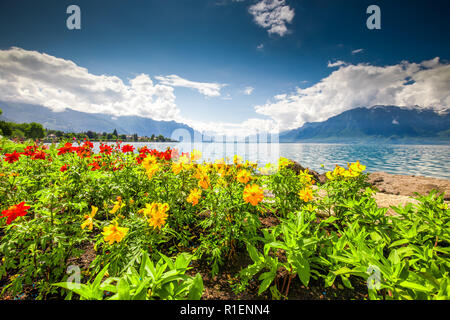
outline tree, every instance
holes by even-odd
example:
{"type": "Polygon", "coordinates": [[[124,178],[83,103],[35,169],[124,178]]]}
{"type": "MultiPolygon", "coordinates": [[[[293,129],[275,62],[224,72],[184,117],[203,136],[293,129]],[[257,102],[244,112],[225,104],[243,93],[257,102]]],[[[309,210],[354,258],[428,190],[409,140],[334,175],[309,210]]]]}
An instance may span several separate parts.
{"type": "Polygon", "coordinates": [[[42,125],[38,123],[33,122],[25,126],[24,131],[26,138],[37,139],[43,138],[45,135],[45,130],[42,125]]]}
{"type": "Polygon", "coordinates": [[[116,129],[115,128],[112,134],[117,138],[118,137],[118,133],[116,129]]]}
{"type": "Polygon", "coordinates": [[[5,136],[11,136],[12,132],[12,129],[10,123],[4,121],[0,121],[0,132],[5,136]]]}
{"type": "Polygon", "coordinates": [[[86,136],[87,135],[89,139],[96,139],[97,137],[97,133],[89,130],[89,131],[86,132],[86,136]]]}

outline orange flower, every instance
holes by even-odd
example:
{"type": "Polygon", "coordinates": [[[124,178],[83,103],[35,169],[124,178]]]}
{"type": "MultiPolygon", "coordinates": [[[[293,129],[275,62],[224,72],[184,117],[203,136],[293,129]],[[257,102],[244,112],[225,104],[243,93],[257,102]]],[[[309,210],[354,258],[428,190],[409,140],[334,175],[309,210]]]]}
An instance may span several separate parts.
{"type": "Polygon", "coordinates": [[[196,188],[194,188],[190,193],[188,197],[187,198],[187,202],[191,203],[194,207],[197,204],[201,196],[202,190],[200,190],[196,188]]]}
{"type": "Polygon", "coordinates": [[[104,241],[109,243],[111,245],[115,242],[116,242],[120,243],[127,233],[129,229],[129,228],[118,227],[117,221],[114,221],[113,224],[104,228],[102,233],[104,236],[104,241]]]}
{"type": "Polygon", "coordinates": [[[313,196],[312,189],[309,188],[305,188],[299,192],[299,196],[303,201],[307,202],[313,199],[313,196]]]}
{"type": "Polygon", "coordinates": [[[245,202],[249,203],[255,206],[260,202],[262,201],[264,197],[262,188],[256,184],[251,184],[253,185],[247,185],[244,190],[243,194],[243,198],[245,202]]]}

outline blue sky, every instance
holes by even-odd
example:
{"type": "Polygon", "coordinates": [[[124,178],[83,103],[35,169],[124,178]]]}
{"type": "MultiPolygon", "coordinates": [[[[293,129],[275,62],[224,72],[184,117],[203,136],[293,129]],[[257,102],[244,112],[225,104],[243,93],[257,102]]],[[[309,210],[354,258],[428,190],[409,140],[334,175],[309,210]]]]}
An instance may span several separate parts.
{"type": "MultiPolygon", "coordinates": [[[[74,62],[78,68],[86,68],[88,75],[118,77],[127,85],[129,80],[143,74],[148,75],[154,85],[159,84],[173,89],[171,98],[169,90],[162,94],[164,102],[179,113],[160,117],[191,123],[202,128],[202,123],[243,125],[247,119],[263,119],[287,129],[300,126],[306,121],[321,121],[339,112],[367,103],[399,102],[405,104],[427,104],[422,98],[413,96],[406,86],[399,88],[398,81],[412,78],[428,96],[431,106],[439,108],[448,107],[449,53],[450,5],[449,0],[417,1],[375,1],[353,0],[340,1],[272,0],[190,0],[56,1],[0,1],[0,50],[6,52],[13,47],[74,62]],[[355,98],[357,85],[348,82],[349,91],[337,101],[330,99],[335,81],[342,83],[360,77],[367,81],[373,71],[379,75],[378,80],[368,83],[374,89],[366,93],[371,99],[355,98]],[[269,13],[282,8],[287,15],[275,16],[275,23],[287,28],[285,32],[274,33],[257,21],[256,4],[269,13]],[[66,25],[66,8],[73,3],[81,8],[81,30],[67,30],[66,25]],[[366,8],[373,3],[381,8],[381,30],[369,30],[366,26],[366,8]],[[208,83],[218,85],[213,94],[202,93],[199,88],[208,83]],[[197,84],[181,85],[167,79],[171,75],[197,84]],[[425,83],[424,76],[438,78],[436,83],[425,83]],[[385,92],[395,90],[395,95],[377,94],[381,87],[385,92]],[[388,66],[399,68],[403,73],[397,78],[398,72],[388,66]],[[328,91],[328,95],[320,96],[317,91],[328,91]],[[441,87],[436,94],[430,88],[441,87]],[[403,61],[408,61],[409,65],[401,65],[403,61]],[[155,77],[165,77],[165,82],[155,77]],[[308,90],[299,93],[298,88],[308,90]]],[[[13,89],[10,81],[3,97],[0,89],[0,100],[13,99],[23,102],[32,102],[29,97],[19,97],[17,86],[22,86],[26,79],[36,81],[32,76],[17,75],[17,69],[7,67],[10,61],[0,60],[4,67],[4,76],[15,77],[17,85],[13,89]]],[[[46,100],[59,100],[48,98],[52,90],[76,90],[60,84],[45,82],[46,100]]],[[[113,111],[110,103],[97,109],[103,112],[119,115],[126,111],[113,111]]],[[[91,94],[97,106],[101,99],[91,92],[82,100],[89,100],[91,94]]],[[[56,109],[65,105],[61,100],[49,107],[56,109]]],[[[252,125],[261,125],[257,120],[252,125]]]]}

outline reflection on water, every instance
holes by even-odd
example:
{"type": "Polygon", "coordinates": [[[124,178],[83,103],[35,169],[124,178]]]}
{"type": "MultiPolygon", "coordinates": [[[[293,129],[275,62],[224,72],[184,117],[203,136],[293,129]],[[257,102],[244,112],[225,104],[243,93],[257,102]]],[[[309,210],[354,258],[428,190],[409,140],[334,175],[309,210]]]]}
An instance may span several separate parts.
{"type": "MultiPolygon", "coordinates": [[[[138,148],[145,146],[162,151],[168,147],[177,148],[181,151],[188,152],[192,149],[197,149],[203,152],[203,160],[213,160],[227,157],[232,158],[235,153],[250,161],[256,161],[261,165],[271,162],[275,163],[280,156],[295,160],[304,166],[320,172],[333,169],[336,164],[344,166],[349,162],[359,161],[366,166],[369,172],[384,171],[388,173],[429,176],[450,179],[450,145],[402,145],[372,144],[368,145],[293,143],[267,144],[247,143],[229,144],[215,143],[206,143],[195,145],[176,143],[139,143],[129,143],[138,148]]],[[[99,152],[99,143],[94,143],[95,152],[99,152]]]]}

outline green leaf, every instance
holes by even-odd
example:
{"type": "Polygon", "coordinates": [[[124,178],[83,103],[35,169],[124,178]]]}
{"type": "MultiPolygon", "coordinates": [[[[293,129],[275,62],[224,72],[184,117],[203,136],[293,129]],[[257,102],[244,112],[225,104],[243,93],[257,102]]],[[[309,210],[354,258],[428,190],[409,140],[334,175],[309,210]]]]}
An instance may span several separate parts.
{"type": "Polygon", "coordinates": [[[401,239],[396,241],[395,241],[389,245],[389,248],[393,247],[398,246],[409,243],[409,240],[407,239],[401,239]]]}
{"type": "Polygon", "coordinates": [[[294,264],[297,270],[298,275],[301,281],[304,285],[304,286],[308,286],[310,278],[311,273],[310,272],[310,265],[308,260],[299,255],[296,255],[294,262],[294,264]]]}
{"type": "Polygon", "coordinates": [[[427,293],[432,291],[432,290],[417,283],[415,283],[407,281],[402,281],[404,282],[399,283],[399,285],[405,288],[411,289],[427,293]]]}
{"type": "Polygon", "coordinates": [[[193,282],[189,290],[188,299],[189,300],[200,300],[203,292],[204,287],[202,278],[200,274],[198,274],[194,277],[193,282]]]}
{"type": "Polygon", "coordinates": [[[275,277],[276,273],[274,273],[268,272],[268,274],[262,282],[258,291],[258,295],[259,295],[268,289],[270,285],[273,281],[275,277]]]}
{"type": "Polygon", "coordinates": [[[117,285],[118,293],[118,299],[121,300],[130,300],[130,287],[127,281],[123,278],[122,278],[118,281],[117,285]]]}

